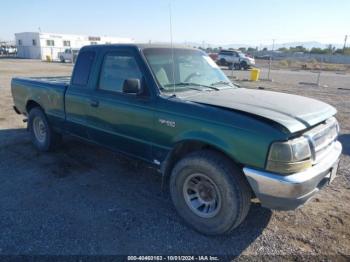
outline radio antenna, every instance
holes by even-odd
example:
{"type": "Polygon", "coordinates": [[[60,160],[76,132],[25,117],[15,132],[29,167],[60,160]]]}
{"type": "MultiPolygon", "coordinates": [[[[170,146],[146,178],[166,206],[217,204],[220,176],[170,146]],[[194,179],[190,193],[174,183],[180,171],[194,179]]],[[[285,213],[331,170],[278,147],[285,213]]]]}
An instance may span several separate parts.
{"type": "Polygon", "coordinates": [[[171,0],[169,3],[169,15],[170,37],[171,46],[172,58],[172,69],[173,87],[173,95],[176,96],[175,79],[175,66],[174,55],[173,38],[172,21],[172,11],[171,0]]]}

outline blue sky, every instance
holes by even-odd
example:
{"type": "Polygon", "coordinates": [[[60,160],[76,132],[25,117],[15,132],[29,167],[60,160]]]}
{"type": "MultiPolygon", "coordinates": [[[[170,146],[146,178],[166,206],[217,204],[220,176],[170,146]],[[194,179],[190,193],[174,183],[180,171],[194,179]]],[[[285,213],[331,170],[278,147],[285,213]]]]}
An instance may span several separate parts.
{"type": "MultiPolygon", "coordinates": [[[[350,0],[329,1],[321,0],[253,0],[245,1],[223,0],[172,0],[173,26],[173,36],[175,42],[192,42],[218,44],[238,43],[255,45],[271,43],[273,38],[278,43],[300,41],[318,41],[324,43],[343,43],[345,33],[350,35],[350,0]]],[[[55,1],[41,0],[33,1],[19,0],[15,1],[3,1],[1,5],[0,26],[0,40],[12,40],[14,32],[37,31],[39,27],[45,32],[132,37],[138,42],[159,41],[169,41],[169,0],[116,0],[112,1],[102,0],[97,1],[79,0],[63,0],[55,1]]]]}

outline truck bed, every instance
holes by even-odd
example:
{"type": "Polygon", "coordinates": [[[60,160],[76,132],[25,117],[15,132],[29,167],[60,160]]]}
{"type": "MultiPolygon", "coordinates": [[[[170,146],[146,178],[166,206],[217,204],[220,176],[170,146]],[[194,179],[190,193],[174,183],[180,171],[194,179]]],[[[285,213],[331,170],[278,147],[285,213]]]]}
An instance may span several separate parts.
{"type": "Polygon", "coordinates": [[[20,113],[27,114],[27,108],[34,100],[37,105],[38,104],[44,109],[49,121],[64,121],[65,117],[64,106],[64,98],[65,92],[70,82],[70,76],[58,76],[56,77],[47,77],[13,78],[11,84],[11,89],[15,107],[20,113]]]}
{"type": "Polygon", "coordinates": [[[39,82],[47,84],[60,85],[58,86],[65,85],[69,85],[71,77],[69,76],[57,76],[53,77],[36,77],[20,78],[16,78],[14,79],[18,79],[31,82],[29,81],[39,82]]]}

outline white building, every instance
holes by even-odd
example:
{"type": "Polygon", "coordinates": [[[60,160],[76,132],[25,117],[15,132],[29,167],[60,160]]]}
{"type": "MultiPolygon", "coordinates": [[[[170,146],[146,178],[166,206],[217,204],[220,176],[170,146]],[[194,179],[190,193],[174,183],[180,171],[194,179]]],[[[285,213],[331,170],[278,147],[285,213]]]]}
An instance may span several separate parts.
{"type": "Polygon", "coordinates": [[[130,38],[110,37],[102,36],[104,37],[96,36],[70,35],[66,34],[45,33],[36,32],[25,32],[21,33],[16,33],[15,37],[17,48],[17,56],[23,58],[38,59],[45,60],[49,59],[54,60],[59,60],[58,53],[63,52],[67,49],[72,48],[80,48],[86,45],[102,44],[123,43],[132,43],[135,41],[130,38]]]}

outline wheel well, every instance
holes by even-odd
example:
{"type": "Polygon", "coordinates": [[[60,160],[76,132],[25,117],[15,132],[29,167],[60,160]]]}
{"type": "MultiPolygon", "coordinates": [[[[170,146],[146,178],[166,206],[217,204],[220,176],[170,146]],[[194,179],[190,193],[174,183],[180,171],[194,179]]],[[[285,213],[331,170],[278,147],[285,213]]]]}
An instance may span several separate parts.
{"type": "Polygon", "coordinates": [[[29,113],[31,109],[34,109],[32,108],[38,107],[42,109],[42,107],[36,102],[32,100],[29,100],[27,103],[26,108],[26,112],[29,113]]]}
{"type": "Polygon", "coordinates": [[[175,147],[169,154],[164,162],[162,163],[161,172],[166,176],[170,175],[171,171],[176,163],[186,155],[196,151],[207,149],[207,150],[211,150],[217,152],[221,154],[225,157],[233,161],[237,164],[239,164],[238,163],[224,152],[216,147],[209,144],[201,141],[192,140],[189,140],[178,143],[175,147]]]}

